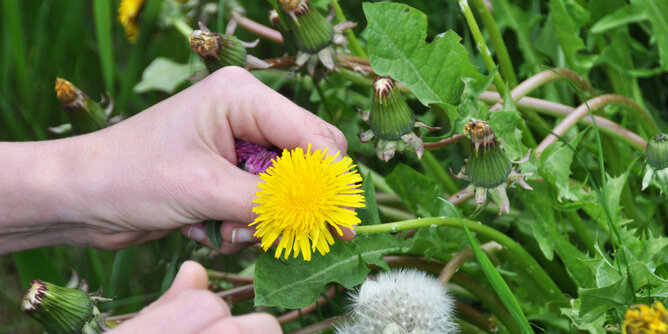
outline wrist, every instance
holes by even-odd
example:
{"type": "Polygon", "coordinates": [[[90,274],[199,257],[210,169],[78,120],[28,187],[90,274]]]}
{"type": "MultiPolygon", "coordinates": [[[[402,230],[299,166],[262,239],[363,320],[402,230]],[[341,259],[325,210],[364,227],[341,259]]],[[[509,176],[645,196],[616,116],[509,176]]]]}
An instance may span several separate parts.
{"type": "Polygon", "coordinates": [[[35,142],[0,143],[0,159],[2,167],[0,171],[0,224],[0,253],[15,251],[42,246],[56,245],[64,243],[63,237],[67,224],[73,222],[75,203],[71,200],[75,198],[69,193],[68,184],[71,184],[72,172],[71,158],[75,152],[67,149],[69,139],[49,141],[35,142]]]}

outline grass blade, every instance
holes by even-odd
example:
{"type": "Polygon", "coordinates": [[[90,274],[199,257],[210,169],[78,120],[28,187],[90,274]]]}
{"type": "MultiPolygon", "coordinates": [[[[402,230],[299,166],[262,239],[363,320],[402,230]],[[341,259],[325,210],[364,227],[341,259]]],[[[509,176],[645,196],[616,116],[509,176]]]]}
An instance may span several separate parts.
{"type": "Polygon", "coordinates": [[[114,60],[112,48],[111,21],[111,10],[110,8],[111,2],[105,1],[94,1],[93,6],[99,57],[106,90],[111,94],[113,94],[114,72],[113,74],[114,64],[114,60]]]}

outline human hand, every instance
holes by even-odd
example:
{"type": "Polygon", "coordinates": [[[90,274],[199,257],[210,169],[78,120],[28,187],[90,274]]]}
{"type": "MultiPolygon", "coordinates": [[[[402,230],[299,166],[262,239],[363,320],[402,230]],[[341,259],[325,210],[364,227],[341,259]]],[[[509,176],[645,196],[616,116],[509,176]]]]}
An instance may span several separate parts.
{"type": "MultiPolygon", "coordinates": [[[[270,89],[245,70],[227,66],[189,88],[118,124],[93,133],[54,141],[32,143],[31,147],[23,147],[18,143],[12,146],[16,152],[30,152],[28,157],[12,162],[18,166],[33,164],[36,176],[7,178],[19,180],[14,189],[24,189],[39,185],[31,192],[39,195],[7,203],[7,207],[26,206],[25,210],[16,209],[13,223],[27,229],[27,223],[39,223],[40,233],[33,235],[29,242],[10,247],[9,251],[23,248],[67,244],[106,249],[117,249],[160,237],[180,228],[185,236],[209,245],[201,222],[210,219],[225,221],[221,229],[223,254],[234,252],[255,241],[252,235],[256,229],[247,226],[254,218],[252,207],[260,178],[237,168],[234,138],[241,139],[262,145],[283,148],[307,147],[310,142],[314,149],[330,148],[328,152],[346,154],[347,142],[339,130],[270,89]]],[[[344,229],[343,241],[354,238],[354,230],[344,229]]]]}
{"type": "Polygon", "coordinates": [[[134,333],[180,333],[184,334],[193,333],[262,334],[282,333],[280,325],[274,317],[265,313],[254,313],[241,316],[231,316],[229,308],[221,298],[207,290],[208,282],[206,273],[203,267],[194,261],[187,261],[182,265],[169,290],[159,299],[141,311],[138,316],[121,324],[109,333],[113,334],[134,333]]]}

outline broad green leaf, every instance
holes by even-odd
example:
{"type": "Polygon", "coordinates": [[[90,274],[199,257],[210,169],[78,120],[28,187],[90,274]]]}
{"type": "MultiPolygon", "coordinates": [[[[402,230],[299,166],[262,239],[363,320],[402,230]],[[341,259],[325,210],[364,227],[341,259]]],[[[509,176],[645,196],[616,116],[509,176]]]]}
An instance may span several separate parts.
{"type": "Polygon", "coordinates": [[[424,217],[451,215],[447,208],[444,207],[438,197],[444,194],[438,182],[404,164],[398,164],[395,168],[385,179],[388,184],[407,206],[410,211],[419,216],[424,217]]]}
{"type": "Polygon", "coordinates": [[[331,248],[331,252],[323,256],[315,253],[312,260],[308,262],[299,258],[286,260],[274,258],[273,252],[261,253],[255,268],[255,306],[276,306],[291,309],[297,309],[314,303],[330,282],[336,282],[349,289],[361,284],[370,270],[367,265],[372,264],[388,269],[387,265],[383,259],[382,255],[400,252],[401,248],[400,241],[388,234],[378,234],[374,235],[360,235],[350,242],[337,241],[331,248]]]}
{"type": "Polygon", "coordinates": [[[576,327],[581,330],[585,330],[591,334],[606,334],[607,332],[604,327],[606,319],[605,313],[600,314],[598,317],[588,317],[585,321],[581,316],[579,311],[581,302],[578,298],[572,301],[573,308],[562,308],[561,313],[570,319],[576,327]]]}
{"type": "Polygon", "coordinates": [[[582,315],[583,319],[595,319],[609,310],[616,307],[630,305],[633,301],[633,294],[630,289],[628,278],[624,277],[609,285],[603,287],[583,289],[579,288],[579,296],[581,300],[581,306],[580,311],[582,315]]]}
{"type": "Polygon", "coordinates": [[[134,93],[142,93],[155,90],[170,93],[175,92],[178,87],[185,83],[186,79],[191,76],[194,72],[202,70],[206,67],[198,60],[190,64],[181,64],[166,58],[158,57],[145,69],[142,75],[142,79],[134,88],[134,93]]]}
{"type": "Polygon", "coordinates": [[[502,110],[492,113],[489,119],[489,123],[498,138],[501,138],[505,144],[504,149],[508,156],[512,160],[520,160],[526,152],[526,148],[522,143],[522,133],[519,128],[519,124],[522,120],[516,107],[512,99],[507,96],[504,101],[502,110]]]}
{"type": "Polygon", "coordinates": [[[482,120],[486,120],[489,116],[489,109],[487,105],[478,99],[478,94],[473,86],[470,78],[462,79],[464,88],[461,95],[460,104],[456,107],[441,103],[434,103],[433,106],[440,108],[446,113],[450,122],[451,130],[450,136],[453,133],[463,133],[464,125],[473,119],[482,120]]]}
{"type": "Polygon", "coordinates": [[[569,147],[561,142],[558,142],[551,145],[542,153],[539,163],[539,174],[549,183],[555,185],[558,190],[557,200],[560,202],[564,199],[575,201],[579,200],[579,196],[574,191],[573,187],[569,181],[574,153],[573,149],[576,147],[582,137],[582,132],[576,138],[572,140],[569,147]]]}
{"type": "Polygon", "coordinates": [[[222,238],[221,231],[222,221],[209,220],[205,224],[205,228],[206,234],[212,246],[216,249],[221,249],[222,243],[222,238]]]}
{"type": "Polygon", "coordinates": [[[556,251],[574,282],[580,287],[594,287],[594,265],[589,261],[584,261],[589,258],[574,246],[570,241],[557,230],[554,208],[557,204],[549,187],[545,184],[534,184],[534,191],[520,190],[518,191],[523,202],[533,214],[535,218],[534,225],[534,235],[544,256],[550,261],[552,258],[553,251],[556,251]]]}
{"type": "Polygon", "coordinates": [[[593,33],[599,33],[635,22],[642,21],[647,19],[647,15],[636,6],[627,5],[608,15],[598,21],[592,26],[590,31],[593,33]]]}
{"type": "Polygon", "coordinates": [[[425,106],[435,103],[457,105],[464,86],[460,78],[471,77],[477,84],[483,77],[470,62],[465,47],[460,44],[460,37],[451,31],[438,35],[431,43],[427,43],[427,15],[409,6],[397,3],[382,2],[380,3],[364,3],[363,7],[367,20],[369,60],[374,71],[380,75],[390,75],[408,87],[425,106]]]}
{"type": "Polygon", "coordinates": [[[667,71],[668,69],[668,1],[662,0],[632,0],[632,5],[640,8],[647,16],[652,25],[653,33],[651,36],[654,41],[658,45],[660,57],[660,62],[667,71]]]}
{"type": "Polygon", "coordinates": [[[452,254],[468,247],[465,235],[462,229],[449,227],[437,226],[419,229],[412,238],[408,239],[404,253],[414,255],[424,256],[428,260],[434,258],[444,262],[448,261],[452,258],[452,254]]]}

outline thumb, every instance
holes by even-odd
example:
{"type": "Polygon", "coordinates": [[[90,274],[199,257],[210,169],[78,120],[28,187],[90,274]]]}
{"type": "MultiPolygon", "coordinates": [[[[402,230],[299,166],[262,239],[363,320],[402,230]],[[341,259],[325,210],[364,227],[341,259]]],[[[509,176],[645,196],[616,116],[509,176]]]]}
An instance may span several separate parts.
{"type": "Polygon", "coordinates": [[[194,261],[186,261],[181,266],[170,288],[156,301],[141,311],[143,313],[160,305],[167,303],[172,300],[181,293],[187,290],[208,289],[208,277],[205,269],[198,263],[194,261]]]}

